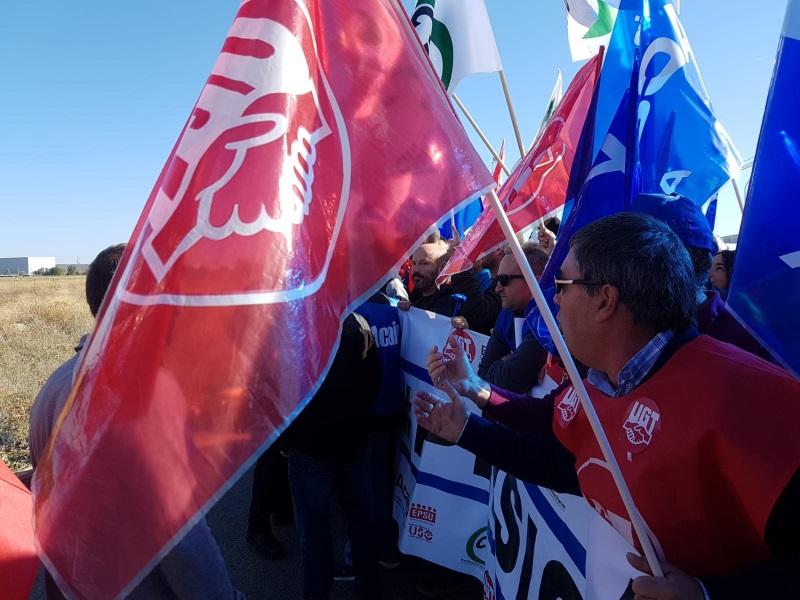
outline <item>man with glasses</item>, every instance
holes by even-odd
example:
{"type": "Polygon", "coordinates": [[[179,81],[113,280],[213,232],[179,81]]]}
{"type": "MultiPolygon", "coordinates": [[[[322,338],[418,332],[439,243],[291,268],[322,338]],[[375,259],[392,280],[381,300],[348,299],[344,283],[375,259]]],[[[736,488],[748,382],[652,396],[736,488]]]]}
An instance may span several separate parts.
{"type": "MultiPolygon", "coordinates": [[[[800,383],[786,372],[745,351],[695,332],[696,288],[691,260],[679,238],[661,221],[640,213],[622,213],[597,220],[574,235],[557,280],[558,321],[570,352],[590,369],[585,383],[632,494],[664,562],[665,578],[642,576],[632,583],[638,598],[712,598],[798,597],[799,480],[800,446],[798,442],[800,383]]],[[[434,348],[427,364],[433,382],[448,393],[449,403],[422,392],[414,400],[418,424],[442,438],[454,442],[514,476],[561,492],[579,493],[628,540],[637,546],[627,515],[572,386],[568,383],[534,405],[527,403],[524,433],[467,413],[459,394],[491,409],[520,396],[492,386],[476,376],[453,340],[455,357],[448,361],[434,348]]],[[[647,572],[644,559],[629,554],[630,564],[647,572]]]]}
{"type": "MultiPolygon", "coordinates": [[[[537,341],[527,324],[523,325],[521,340],[518,347],[515,332],[515,319],[523,318],[527,305],[533,296],[510,249],[506,248],[504,255],[499,264],[498,273],[494,278],[496,294],[500,297],[502,307],[488,342],[478,370],[478,375],[488,382],[515,392],[527,392],[540,382],[542,371],[547,359],[547,352],[537,341]]],[[[526,242],[521,246],[530,266],[537,278],[541,276],[548,259],[548,254],[532,242],[526,242]]]]}

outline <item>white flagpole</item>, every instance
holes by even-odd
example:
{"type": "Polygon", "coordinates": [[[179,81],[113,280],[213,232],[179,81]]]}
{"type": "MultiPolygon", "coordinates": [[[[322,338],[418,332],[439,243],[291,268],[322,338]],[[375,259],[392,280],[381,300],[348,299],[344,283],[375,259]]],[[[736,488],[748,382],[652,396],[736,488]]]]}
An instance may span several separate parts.
{"type": "Polygon", "coordinates": [[[736,197],[740,210],[742,215],[744,211],[744,204],[739,186],[735,178],[731,178],[731,180],[736,197]]]}
{"type": "Polygon", "coordinates": [[[451,96],[453,100],[462,112],[468,121],[472,126],[480,138],[484,143],[507,176],[509,176],[510,172],[502,159],[492,145],[466,107],[454,92],[451,96]]]}
{"type": "Polygon", "coordinates": [[[501,68],[498,73],[504,94],[507,106],[514,130],[515,135],[521,157],[524,157],[525,153],[525,149],[516,115],[513,106],[510,93],[505,76],[504,72],[501,68]]]}
{"type": "Polygon", "coordinates": [[[644,521],[634,502],[584,384],[575,364],[546,301],[537,280],[524,254],[520,244],[494,190],[489,195],[497,218],[545,322],[567,371],[594,433],[629,516],[653,575],[663,578],[663,573],[647,531],[644,521]]]}

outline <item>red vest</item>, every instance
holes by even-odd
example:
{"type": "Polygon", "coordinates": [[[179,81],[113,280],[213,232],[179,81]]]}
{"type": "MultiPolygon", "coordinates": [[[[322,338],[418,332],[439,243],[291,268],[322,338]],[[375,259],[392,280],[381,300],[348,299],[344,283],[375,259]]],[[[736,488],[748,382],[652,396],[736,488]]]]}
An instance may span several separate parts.
{"type": "MultiPolygon", "coordinates": [[[[678,350],[653,376],[626,396],[611,399],[587,382],[589,393],[637,506],[645,520],[657,549],[670,562],[692,575],[715,575],[731,573],[770,557],[764,541],[765,524],[775,503],[800,463],[800,383],[782,370],[735,347],[701,335],[678,350]]],[[[553,428],[561,443],[576,456],[576,466],[583,495],[622,535],[635,542],[625,510],[583,410],[579,406],[573,387],[567,388],[556,401],[553,428]]]]}

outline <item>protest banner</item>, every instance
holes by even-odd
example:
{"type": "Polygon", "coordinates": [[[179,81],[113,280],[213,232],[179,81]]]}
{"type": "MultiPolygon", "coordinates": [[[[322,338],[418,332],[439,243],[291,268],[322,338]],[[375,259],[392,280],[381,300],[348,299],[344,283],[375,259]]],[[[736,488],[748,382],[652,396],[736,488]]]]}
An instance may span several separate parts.
{"type": "MultiPolygon", "coordinates": [[[[625,598],[631,579],[638,575],[625,559],[625,553],[633,549],[582,497],[562,494],[521,481],[480,461],[472,454],[455,445],[447,444],[418,428],[410,412],[399,446],[394,502],[394,515],[400,530],[399,551],[484,579],[484,595],[487,600],[506,598],[625,598]]],[[[432,384],[426,370],[427,357],[432,345],[442,347],[453,330],[447,317],[411,308],[409,312],[399,311],[402,332],[401,357],[406,399],[411,399],[418,389],[442,396],[432,384]]],[[[475,370],[483,354],[488,337],[466,330],[458,335],[475,370]]],[[[536,395],[546,394],[555,384],[549,381],[533,390],[536,395]]],[[[467,400],[469,410],[479,414],[481,410],[467,400]]]]}
{"type": "Polygon", "coordinates": [[[625,558],[626,552],[635,551],[582,497],[560,493],[519,480],[502,471],[494,470],[492,482],[487,555],[484,582],[484,600],[535,598],[550,600],[600,600],[633,598],[630,588],[631,579],[641,575],[630,566],[625,558]]]}
{"type": "MultiPolygon", "coordinates": [[[[399,548],[401,552],[414,555],[451,569],[482,578],[484,570],[489,493],[489,467],[467,451],[432,436],[417,426],[414,416],[410,413],[400,440],[394,502],[394,515],[400,529],[399,548]]],[[[418,390],[441,395],[431,383],[426,368],[427,355],[433,345],[443,347],[453,329],[447,317],[412,308],[409,312],[399,311],[402,332],[401,358],[406,398],[411,399],[418,390]]],[[[488,336],[464,330],[455,332],[476,371],[486,346],[488,336]]],[[[466,402],[472,411],[481,412],[473,403],[466,402]]]]}

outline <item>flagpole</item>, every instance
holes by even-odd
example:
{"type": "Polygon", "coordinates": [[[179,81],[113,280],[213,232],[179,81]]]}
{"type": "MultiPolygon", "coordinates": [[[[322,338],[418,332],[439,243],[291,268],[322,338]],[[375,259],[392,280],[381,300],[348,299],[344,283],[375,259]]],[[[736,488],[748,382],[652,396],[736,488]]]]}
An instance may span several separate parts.
{"type": "Polygon", "coordinates": [[[506,78],[503,70],[501,68],[498,73],[504,94],[507,106],[514,130],[515,135],[521,157],[525,157],[525,149],[512,101],[506,78]]]}
{"type": "Polygon", "coordinates": [[[489,195],[496,216],[536,303],[543,317],[587,417],[629,516],[634,530],[640,542],[653,575],[663,578],[663,573],[643,519],[634,502],[589,396],[586,388],[533,272],[524,254],[520,244],[494,190],[489,195]]]}
{"type": "Polygon", "coordinates": [[[744,204],[741,193],[737,182],[735,178],[731,178],[731,180],[736,198],[742,215],[744,211],[744,204]]]}
{"type": "Polygon", "coordinates": [[[502,159],[492,145],[466,107],[454,92],[451,96],[453,100],[462,112],[474,129],[480,138],[484,143],[507,176],[509,176],[510,172],[502,159]]]}

